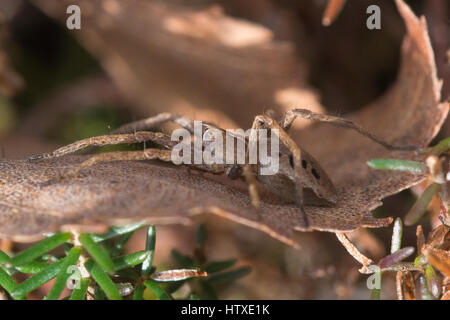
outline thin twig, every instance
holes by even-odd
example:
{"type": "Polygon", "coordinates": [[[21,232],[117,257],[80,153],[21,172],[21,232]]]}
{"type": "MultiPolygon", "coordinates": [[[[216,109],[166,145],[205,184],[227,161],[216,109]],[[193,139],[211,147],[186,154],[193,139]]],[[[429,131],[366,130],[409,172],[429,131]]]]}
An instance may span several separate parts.
{"type": "Polygon", "coordinates": [[[359,251],[350,241],[345,234],[345,233],[340,232],[336,232],[336,235],[339,240],[348,252],[360,263],[364,266],[372,265],[373,261],[372,260],[368,258],[359,251]]]}

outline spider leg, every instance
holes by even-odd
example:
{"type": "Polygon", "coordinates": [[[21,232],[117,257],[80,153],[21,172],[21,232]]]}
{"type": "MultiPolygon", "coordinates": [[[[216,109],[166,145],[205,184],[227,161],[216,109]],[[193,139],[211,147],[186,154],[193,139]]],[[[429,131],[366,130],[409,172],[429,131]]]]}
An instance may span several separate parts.
{"type": "Polygon", "coordinates": [[[132,134],[124,134],[110,135],[98,136],[84,139],[62,147],[50,153],[37,155],[30,157],[30,160],[49,159],[73,153],[79,150],[92,146],[100,147],[104,146],[121,144],[134,143],[148,141],[152,141],[158,144],[169,148],[176,144],[176,142],[171,141],[170,136],[159,132],[138,131],[132,134]]]}
{"type": "Polygon", "coordinates": [[[64,173],[41,184],[42,187],[67,179],[69,179],[77,176],[80,171],[89,168],[96,164],[101,163],[111,162],[118,161],[136,161],[151,160],[156,159],[168,162],[171,162],[171,150],[151,149],[146,149],[142,151],[127,151],[109,152],[105,153],[97,154],[84,161],[73,169],[71,169],[64,173]]]}
{"type": "Polygon", "coordinates": [[[316,113],[306,109],[292,109],[286,113],[285,118],[281,121],[280,125],[285,131],[289,130],[296,117],[300,117],[304,119],[309,119],[315,121],[324,122],[340,127],[345,128],[352,129],[374,141],[383,146],[389,150],[414,151],[420,151],[422,148],[415,146],[396,146],[391,144],[350,120],[344,118],[333,116],[316,113]]]}
{"type": "Polygon", "coordinates": [[[248,184],[249,190],[249,194],[251,199],[252,205],[257,209],[261,208],[260,207],[259,202],[259,197],[257,189],[257,181],[254,173],[252,169],[251,165],[245,164],[243,167],[243,174],[247,184],[248,184]]]}
{"type": "Polygon", "coordinates": [[[301,217],[305,228],[309,228],[309,223],[305,212],[304,203],[303,191],[302,176],[302,167],[301,163],[302,161],[301,150],[298,146],[281,126],[274,119],[269,116],[265,115],[260,115],[255,118],[253,127],[257,128],[266,127],[272,130],[274,129],[278,131],[278,135],[280,140],[288,149],[292,154],[294,167],[294,171],[296,194],[296,201],[301,213],[301,217]],[[255,123],[259,123],[256,126],[255,123]]]}
{"type": "Polygon", "coordinates": [[[191,132],[193,135],[193,121],[188,118],[180,116],[175,114],[167,113],[161,113],[155,116],[150,117],[125,124],[116,129],[111,132],[111,134],[115,134],[132,133],[138,131],[147,131],[155,128],[167,122],[174,122],[191,132]]]}

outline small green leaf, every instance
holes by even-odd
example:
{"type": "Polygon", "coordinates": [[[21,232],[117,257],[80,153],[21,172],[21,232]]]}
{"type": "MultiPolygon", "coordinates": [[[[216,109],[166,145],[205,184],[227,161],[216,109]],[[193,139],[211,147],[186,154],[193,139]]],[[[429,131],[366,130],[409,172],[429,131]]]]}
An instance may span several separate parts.
{"type": "Polygon", "coordinates": [[[424,255],[420,255],[416,257],[414,261],[414,265],[418,267],[421,267],[427,263],[427,260],[424,255]]]}
{"type": "Polygon", "coordinates": [[[11,294],[14,290],[15,291],[18,285],[14,280],[4,269],[0,267],[0,286],[4,288],[7,292],[11,294]]]}
{"type": "Polygon", "coordinates": [[[120,236],[111,251],[111,257],[115,257],[121,254],[126,244],[132,236],[134,234],[134,230],[133,232],[126,233],[120,236]]]}
{"type": "Polygon", "coordinates": [[[427,287],[430,293],[436,298],[438,298],[440,294],[440,288],[439,279],[435,271],[431,265],[427,265],[425,274],[426,276],[427,287]]]}
{"type": "Polygon", "coordinates": [[[59,274],[54,284],[47,297],[48,300],[54,300],[58,299],[61,293],[64,289],[67,284],[67,281],[72,274],[68,271],[69,266],[76,265],[79,257],[81,255],[82,249],[81,247],[72,247],[67,255],[64,259],[61,272],[59,274]]]}
{"type": "Polygon", "coordinates": [[[213,273],[220,272],[232,267],[233,266],[234,266],[237,261],[236,259],[231,259],[227,260],[219,261],[214,261],[207,264],[204,268],[204,269],[208,274],[213,273]]]}
{"type": "Polygon", "coordinates": [[[136,286],[133,297],[133,300],[142,300],[144,299],[143,296],[145,288],[145,286],[143,285],[140,285],[136,286]]]}
{"type": "Polygon", "coordinates": [[[188,296],[188,300],[200,300],[200,299],[196,294],[192,293],[188,296]]]}
{"type": "Polygon", "coordinates": [[[34,261],[19,265],[14,268],[21,272],[27,274],[35,274],[41,271],[51,265],[51,263],[40,261],[34,261]]]}
{"type": "Polygon", "coordinates": [[[95,262],[91,259],[88,259],[85,263],[86,268],[92,277],[97,283],[106,295],[110,300],[121,300],[122,298],[116,286],[107,273],[95,262]]]}
{"type": "Polygon", "coordinates": [[[81,279],[79,283],[79,288],[75,288],[72,293],[72,294],[69,299],[70,300],[84,300],[86,296],[87,291],[90,283],[90,279],[81,279]]]}
{"type": "Polygon", "coordinates": [[[422,174],[428,171],[426,166],[422,163],[414,161],[409,160],[391,159],[383,159],[373,159],[367,162],[367,163],[371,168],[379,170],[388,170],[401,171],[405,171],[418,174],[422,174]]]}
{"type": "MultiPolygon", "coordinates": [[[[45,262],[52,263],[56,262],[60,260],[59,258],[53,255],[49,254],[44,254],[36,259],[36,261],[41,261],[45,262]]],[[[66,244],[65,242],[63,245],[66,244]]]]}
{"type": "Polygon", "coordinates": [[[396,252],[397,251],[401,249],[402,235],[403,229],[402,222],[401,218],[396,218],[395,222],[394,223],[392,236],[391,245],[391,254],[396,252]]]}
{"type": "Polygon", "coordinates": [[[71,233],[60,233],[48,238],[43,240],[31,247],[23,251],[15,256],[12,260],[14,266],[18,265],[22,265],[26,263],[30,262],[42,255],[57,247],[67,241],[71,239],[71,233]]]}
{"type": "Polygon", "coordinates": [[[144,226],[145,226],[145,222],[139,222],[131,224],[130,224],[119,227],[111,227],[109,232],[108,232],[104,234],[91,234],[92,239],[96,242],[99,242],[107,240],[117,236],[129,233],[135,231],[144,226]]]}
{"type": "Polygon", "coordinates": [[[426,211],[429,204],[434,196],[439,192],[440,188],[440,184],[433,183],[422,193],[415,203],[411,209],[406,215],[404,219],[405,225],[410,226],[418,222],[423,215],[426,211]]]}
{"type": "Polygon", "coordinates": [[[152,291],[159,300],[173,300],[173,298],[163,289],[155,282],[154,281],[149,279],[144,282],[144,285],[151,291],[152,291]]]}
{"type": "Polygon", "coordinates": [[[427,153],[432,154],[438,156],[450,149],[450,137],[447,138],[442,140],[437,144],[434,146],[430,148],[428,148],[427,153]]]}
{"type": "Polygon", "coordinates": [[[149,253],[150,252],[142,250],[144,251],[140,251],[129,254],[124,256],[118,257],[113,259],[114,266],[116,271],[131,267],[141,263],[145,261],[149,254],[149,253]]]}
{"type": "Polygon", "coordinates": [[[102,247],[94,241],[90,234],[81,234],[79,239],[83,246],[89,253],[92,257],[99,265],[104,270],[111,274],[114,272],[115,268],[114,264],[112,260],[109,256],[107,251],[102,247]]]}
{"type": "Polygon", "coordinates": [[[7,254],[0,250],[0,265],[6,265],[11,263],[11,258],[7,254]]]}
{"type": "Polygon", "coordinates": [[[212,284],[221,284],[228,283],[232,281],[234,281],[245,276],[251,272],[251,268],[247,267],[242,267],[234,270],[217,274],[214,275],[210,277],[207,281],[212,284]]]}
{"type": "Polygon", "coordinates": [[[148,276],[150,273],[151,267],[152,267],[155,250],[156,240],[156,229],[153,225],[148,228],[147,232],[146,245],[146,251],[149,253],[147,257],[143,262],[141,269],[141,272],[143,276],[148,276]]]}
{"type": "Polygon", "coordinates": [[[17,287],[11,294],[14,298],[23,297],[28,293],[38,288],[52,279],[57,276],[62,269],[62,267],[64,260],[60,260],[44,269],[33,276],[27,279],[23,282],[17,286],[17,287]]]}

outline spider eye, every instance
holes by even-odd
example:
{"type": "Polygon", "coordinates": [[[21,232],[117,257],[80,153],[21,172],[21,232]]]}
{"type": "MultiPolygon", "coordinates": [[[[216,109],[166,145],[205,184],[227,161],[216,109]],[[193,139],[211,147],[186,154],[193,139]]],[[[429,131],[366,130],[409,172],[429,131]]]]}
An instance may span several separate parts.
{"type": "Polygon", "coordinates": [[[292,153],[290,156],[289,154],[289,162],[291,167],[294,168],[294,161],[292,153]]]}
{"type": "Polygon", "coordinates": [[[311,171],[315,178],[319,180],[320,178],[320,176],[317,171],[313,168],[311,171]]]}
{"type": "Polygon", "coordinates": [[[302,160],[302,167],[305,169],[307,169],[307,161],[306,160],[302,160]]]}

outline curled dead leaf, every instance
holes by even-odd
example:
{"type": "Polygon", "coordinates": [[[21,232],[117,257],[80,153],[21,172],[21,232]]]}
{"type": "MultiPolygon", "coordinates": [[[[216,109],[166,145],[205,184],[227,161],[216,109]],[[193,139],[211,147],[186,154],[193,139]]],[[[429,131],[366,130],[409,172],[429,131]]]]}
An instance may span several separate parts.
{"type": "MultiPolygon", "coordinates": [[[[261,25],[226,15],[218,6],[197,6],[186,3],[156,0],[102,1],[81,0],[77,2],[83,13],[83,28],[75,33],[82,43],[93,55],[98,57],[107,72],[126,96],[135,103],[135,107],[142,116],[148,116],[150,112],[170,112],[182,114],[193,119],[215,122],[224,128],[234,128],[234,120],[241,126],[248,125],[255,115],[267,107],[279,112],[287,111],[293,106],[306,105],[314,111],[323,111],[315,90],[306,86],[307,66],[299,57],[292,43],[274,39],[272,31],[261,25]]],[[[65,8],[72,4],[72,0],[33,0],[35,4],[47,14],[65,23],[65,8]]]]}
{"type": "Polygon", "coordinates": [[[447,276],[448,278],[450,275],[450,251],[440,250],[442,249],[436,249],[428,245],[426,245],[424,250],[423,251],[424,254],[428,261],[443,274],[447,276]]]}
{"type": "MultiPolygon", "coordinates": [[[[145,219],[150,223],[188,223],[193,214],[212,213],[263,231],[285,243],[294,245],[293,230],[302,230],[298,207],[267,198],[262,201],[260,213],[252,207],[242,185],[236,186],[227,181],[220,182],[176,167],[158,163],[121,162],[97,165],[81,173],[79,178],[42,188],[38,185],[80,162],[86,157],[65,157],[35,164],[22,160],[0,160],[0,236],[21,241],[29,241],[42,237],[43,232],[56,230],[67,224],[115,224],[145,219]]],[[[420,161],[424,159],[411,152],[390,152],[353,132],[324,125],[293,131],[292,137],[318,159],[337,187],[339,202],[333,207],[306,206],[306,213],[313,230],[347,233],[362,227],[382,227],[392,223],[392,218],[376,219],[369,212],[380,205],[382,199],[421,182],[426,176],[397,172],[381,172],[370,169],[365,163],[372,158],[399,158],[420,161]]],[[[407,27],[407,33],[402,46],[402,61],[396,83],[381,97],[363,109],[347,116],[362,126],[397,145],[427,145],[437,133],[448,113],[449,103],[440,102],[440,84],[436,75],[436,69],[425,20],[417,18],[403,1],[397,0],[397,5],[407,27]]],[[[264,93],[285,88],[285,84],[265,89],[267,84],[278,83],[276,79],[284,79],[282,70],[291,70],[290,57],[279,67],[280,60],[272,61],[273,57],[280,55],[284,57],[285,51],[279,52],[268,43],[264,50],[260,47],[249,47],[247,52],[257,53],[261,59],[267,58],[266,67],[275,62],[282,71],[275,76],[270,72],[260,75],[252,74],[254,81],[243,79],[244,87],[238,90],[236,104],[240,106],[258,106],[273,103],[264,93]],[[253,100],[247,104],[244,98],[253,100]]],[[[193,45],[191,38],[179,40],[187,46],[180,54],[190,64],[173,66],[188,68],[188,74],[198,75],[205,66],[196,62],[196,49],[191,57],[185,55],[193,45]]],[[[144,15],[137,18],[144,22],[149,9],[153,11],[156,23],[148,26],[148,30],[159,30],[158,15],[164,17],[164,6],[153,7],[140,1],[134,0],[134,4],[142,6],[144,15]]],[[[190,95],[175,85],[161,88],[156,84],[151,90],[164,93],[164,97],[151,101],[163,108],[168,107],[167,97],[174,93],[190,95]]],[[[122,56],[118,55],[110,58],[129,71],[128,75],[136,80],[132,73],[145,70],[140,65],[128,66],[143,58],[122,56]]],[[[101,40],[98,34],[86,34],[91,47],[97,39],[100,45],[113,45],[115,40],[106,36],[101,40]]],[[[141,43],[165,48],[166,42],[160,42],[153,40],[138,39],[141,43]]],[[[145,55],[145,61],[154,62],[145,47],[132,52],[137,55],[145,55]]],[[[124,77],[122,84],[128,81],[129,93],[134,95],[136,82],[124,77]]],[[[40,1],[41,5],[50,12],[52,6],[58,6],[55,1],[40,1]]],[[[210,48],[214,53],[233,52],[224,50],[215,43],[210,48]]],[[[228,83],[237,77],[225,73],[221,83],[228,83]]],[[[159,65],[153,65],[147,75],[158,75],[159,65]]],[[[112,16],[126,19],[126,12],[116,12],[112,16]]],[[[220,70],[240,70],[231,64],[220,70]]],[[[237,108],[249,112],[254,116],[257,109],[237,108]]],[[[218,96],[223,97],[226,90],[217,90],[218,96]]],[[[195,104],[204,105],[204,100],[194,100],[195,104]]],[[[177,83],[174,79],[166,79],[170,85],[177,83]]],[[[105,23],[105,32],[114,33],[105,23]]],[[[295,86],[301,90],[300,80],[295,86]]],[[[229,61],[229,56],[224,56],[223,61],[229,61]]],[[[202,56],[208,56],[206,51],[202,50],[202,56]]],[[[234,102],[227,99],[227,106],[234,102]]],[[[161,59],[170,55],[161,55],[161,59]]],[[[273,70],[269,67],[262,70],[273,70]]]]}
{"type": "Polygon", "coordinates": [[[430,232],[428,239],[427,244],[434,248],[437,248],[445,250],[449,250],[450,248],[450,227],[442,224],[437,227],[430,232]]]}

